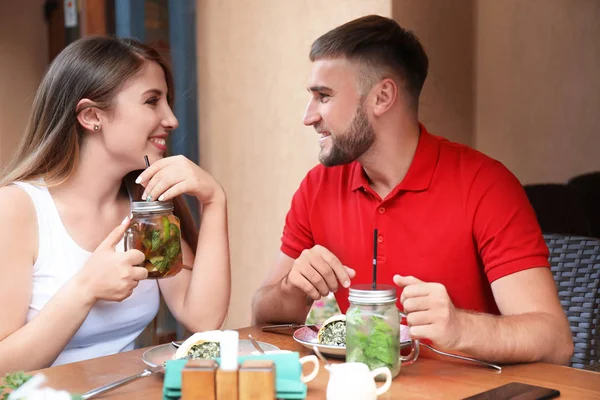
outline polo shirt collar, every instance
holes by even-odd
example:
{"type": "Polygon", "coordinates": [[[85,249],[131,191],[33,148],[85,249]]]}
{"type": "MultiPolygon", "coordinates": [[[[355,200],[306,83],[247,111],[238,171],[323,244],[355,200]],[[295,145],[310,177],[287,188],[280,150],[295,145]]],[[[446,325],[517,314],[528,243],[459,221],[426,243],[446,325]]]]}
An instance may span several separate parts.
{"type": "MultiPolygon", "coordinates": [[[[406,191],[418,191],[427,190],[431,181],[438,161],[440,144],[438,138],[430,134],[422,124],[420,124],[420,133],[419,140],[415,154],[407,174],[401,182],[390,194],[395,193],[401,190],[406,191]]],[[[361,165],[355,161],[352,167],[352,179],[351,190],[355,191],[361,188],[367,189],[369,185],[367,177],[361,165]]]]}

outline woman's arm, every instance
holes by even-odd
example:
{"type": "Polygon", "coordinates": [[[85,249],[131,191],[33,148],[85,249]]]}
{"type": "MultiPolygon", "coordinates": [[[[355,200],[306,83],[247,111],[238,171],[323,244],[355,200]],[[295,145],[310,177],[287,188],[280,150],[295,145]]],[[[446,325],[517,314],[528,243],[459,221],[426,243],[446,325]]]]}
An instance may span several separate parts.
{"type": "Polygon", "coordinates": [[[0,266],[0,356],[0,376],[7,371],[40,369],[51,365],[84,322],[97,300],[121,301],[130,296],[140,280],[146,279],[147,269],[134,266],[143,261],[145,255],[137,250],[116,253],[114,248],[122,238],[129,224],[128,218],[118,225],[96,249],[79,272],[63,285],[35,317],[27,323],[26,318],[32,295],[33,266],[37,258],[38,239],[36,210],[29,196],[17,187],[0,187],[0,221],[4,222],[0,233],[0,246],[3,256],[0,266]]]}
{"type": "Polygon", "coordinates": [[[227,209],[226,198],[223,193],[212,202],[203,205],[201,225],[195,259],[193,254],[188,244],[183,241],[183,260],[185,265],[194,265],[191,271],[184,269],[174,277],[160,280],[159,285],[168,306],[176,319],[192,332],[219,329],[223,323],[228,310],[231,287],[231,281],[227,219],[227,209]]]}
{"type": "Polygon", "coordinates": [[[51,365],[84,321],[93,304],[89,300],[86,293],[72,280],[62,287],[33,320],[26,324],[26,317],[32,294],[32,272],[37,254],[38,243],[37,222],[35,207],[27,194],[15,186],[0,187],[0,217],[3,227],[0,231],[0,246],[3,256],[0,265],[0,339],[0,377],[9,371],[41,369],[51,365]]]}
{"type": "Polygon", "coordinates": [[[203,207],[195,260],[188,245],[183,242],[184,264],[193,263],[192,271],[184,270],[174,277],[160,280],[159,285],[168,306],[175,318],[192,331],[201,331],[219,328],[223,323],[228,309],[231,287],[231,281],[227,218],[227,203],[224,191],[212,176],[184,156],[173,156],[158,160],[142,172],[135,182],[145,187],[142,198],[149,196],[160,201],[165,201],[186,193],[196,198],[203,207]]]}

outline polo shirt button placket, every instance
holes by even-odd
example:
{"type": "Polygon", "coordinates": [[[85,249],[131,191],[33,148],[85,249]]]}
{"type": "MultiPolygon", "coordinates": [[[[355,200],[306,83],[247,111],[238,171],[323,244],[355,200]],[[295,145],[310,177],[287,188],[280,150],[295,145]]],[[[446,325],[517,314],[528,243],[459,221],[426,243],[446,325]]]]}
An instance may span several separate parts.
{"type": "MultiPolygon", "coordinates": [[[[375,226],[379,226],[381,231],[386,224],[382,221],[387,220],[387,216],[383,216],[386,212],[386,208],[383,204],[383,202],[381,202],[376,209],[375,214],[375,226]]],[[[378,249],[378,254],[377,258],[379,263],[385,263],[387,260],[387,252],[383,243],[383,234],[379,232],[377,237],[378,249]]]]}
{"type": "Polygon", "coordinates": [[[383,245],[384,239],[384,238],[382,234],[378,234],[377,240],[378,248],[378,253],[377,260],[378,258],[378,263],[385,263],[387,260],[387,253],[384,243],[383,245]]]}

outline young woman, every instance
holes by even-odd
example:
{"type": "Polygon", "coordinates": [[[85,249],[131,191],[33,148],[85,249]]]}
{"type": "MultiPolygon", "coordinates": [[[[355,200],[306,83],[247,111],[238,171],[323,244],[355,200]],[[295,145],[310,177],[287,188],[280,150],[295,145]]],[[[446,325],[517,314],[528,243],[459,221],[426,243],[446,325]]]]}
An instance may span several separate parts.
{"type": "Polygon", "coordinates": [[[230,272],[226,214],[226,196],[220,185],[206,172],[183,156],[165,157],[166,141],[178,123],[172,111],[172,78],[164,61],[155,50],[134,40],[97,37],[81,39],[64,49],[51,64],[38,90],[27,130],[16,154],[0,177],[0,252],[0,376],[9,371],[37,369],[133,349],[133,342],[158,312],[160,290],[172,314],[190,331],[218,329],[224,321],[230,297],[230,272]],[[130,195],[137,186],[143,194],[139,199],[174,200],[176,214],[181,220],[183,261],[188,267],[172,278],[146,281],[147,269],[135,266],[145,259],[139,250],[123,251],[123,235],[129,224],[130,195]],[[184,193],[195,196],[202,205],[202,224],[198,232],[182,197],[184,193]],[[148,155],[151,166],[144,170],[144,155],[148,155]]]}

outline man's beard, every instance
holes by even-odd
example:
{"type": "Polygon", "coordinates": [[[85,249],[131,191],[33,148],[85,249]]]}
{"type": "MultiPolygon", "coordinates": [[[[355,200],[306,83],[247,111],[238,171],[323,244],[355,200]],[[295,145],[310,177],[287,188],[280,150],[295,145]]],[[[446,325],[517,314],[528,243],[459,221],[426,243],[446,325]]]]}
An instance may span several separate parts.
{"type": "Polygon", "coordinates": [[[336,135],[330,132],[329,140],[331,141],[329,151],[322,149],[319,155],[319,160],[324,166],[329,167],[351,163],[357,159],[367,151],[375,141],[375,133],[373,128],[368,119],[363,107],[364,103],[361,101],[349,128],[344,134],[336,135]]]}

